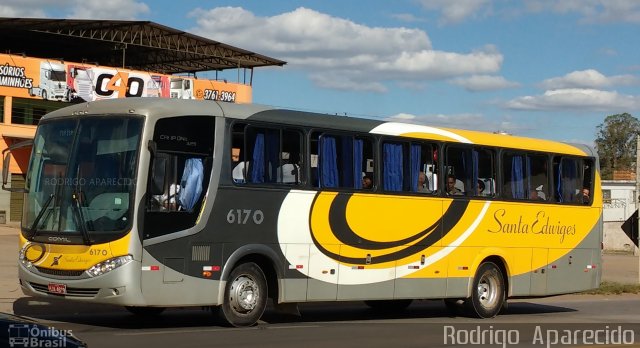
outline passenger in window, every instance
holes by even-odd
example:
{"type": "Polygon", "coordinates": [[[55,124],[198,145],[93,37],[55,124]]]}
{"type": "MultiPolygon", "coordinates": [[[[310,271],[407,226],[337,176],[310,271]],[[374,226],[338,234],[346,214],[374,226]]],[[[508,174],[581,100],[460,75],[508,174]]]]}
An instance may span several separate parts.
{"type": "Polygon", "coordinates": [[[371,189],[373,188],[373,184],[371,176],[365,175],[362,180],[362,188],[365,189],[371,189]]]}
{"type": "Polygon", "coordinates": [[[157,204],[162,211],[177,211],[178,209],[176,198],[180,191],[180,185],[175,183],[170,185],[169,192],[165,192],[164,194],[154,196],[154,200],[156,200],[157,204]]]}
{"type": "Polygon", "coordinates": [[[455,186],[456,184],[456,179],[454,175],[450,173],[447,177],[446,188],[447,195],[463,195],[463,192],[455,186]]]}
{"type": "Polygon", "coordinates": [[[485,188],[485,185],[483,181],[482,180],[478,180],[477,185],[477,195],[480,196],[486,196],[486,193],[484,192],[485,188]]]}
{"type": "Polygon", "coordinates": [[[583,188],[578,196],[579,202],[580,203],[585,204],[589,204],[590,202],[590,192],[589,188],[585,188],[587,187],[583,188]]]}
{"type": "Polygon", "coordinates": [[[417,189],[418,192],[426,193],[430,193],[432,192],[429,188],[429,183],[425,173],[421,171],[418,176],[418,180],[417,189]]]}
{"type": "Polygon", "coordinates": [[[529,198],[530,200],[539,201],[544,201],[545,199],[544,193],[538,190],[530,190],[529,198]]]}

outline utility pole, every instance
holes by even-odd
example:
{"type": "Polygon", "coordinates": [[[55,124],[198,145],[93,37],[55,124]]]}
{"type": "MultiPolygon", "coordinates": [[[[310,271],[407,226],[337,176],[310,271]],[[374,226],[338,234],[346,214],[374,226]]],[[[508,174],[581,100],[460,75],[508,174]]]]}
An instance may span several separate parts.
{"type": "MultiPolygon", "coordinates": [[[[638,221],[636,236],[638,239],[638,246],[640,247],[640,134],[637,135],[636,158],[636,188],[635,192],[636,210],[637,208],[639,213],[638,216],[638,221]]],[[[640,284],[640,258],[639,256],[638,268],[639,274],[638,281],[640,284]]],[[[636,254],[640,256],[640,249],[636,254]]]]}

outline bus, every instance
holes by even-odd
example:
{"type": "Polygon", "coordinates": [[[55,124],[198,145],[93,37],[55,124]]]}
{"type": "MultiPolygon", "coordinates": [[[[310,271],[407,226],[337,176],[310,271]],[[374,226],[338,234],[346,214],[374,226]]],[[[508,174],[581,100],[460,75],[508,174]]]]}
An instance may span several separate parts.
{"type": "Polygon", "coordinates": [[[402,310],[414,300],[442,299],[448,308],[482,318],[495,317],[506,305],[507,298],[535,297],[577,292],[598,287],[601,279],[602,199],[597,154],[588,146],[506,135],[281,109],[262,105],[208,101],[129,98],[84,103],[53,111],[42,118],[36,130],[24,189],[6,187],[9,153],[4,154],[3,188],[25,192],[19,251],[19,277],[22,291],[29,296],[121,305],[136,315],[160,314],[164,308],[197,306],[213,309],[230,326],[256,325],[270,300],[278,308],[295,311],[299,303],[327,301],[363,301],[372,308],[402,310]]]}

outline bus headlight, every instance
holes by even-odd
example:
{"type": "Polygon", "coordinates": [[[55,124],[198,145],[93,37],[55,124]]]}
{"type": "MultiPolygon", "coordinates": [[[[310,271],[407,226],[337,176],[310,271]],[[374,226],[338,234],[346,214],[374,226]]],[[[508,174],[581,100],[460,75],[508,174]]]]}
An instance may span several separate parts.
{"type": "Polygon", "coordinates": [[[121,256],[110,259],[99,263],[86,270],[87,274],[92,277],[100,276],[128,263],[132,261],[133,257],[130,255],[124,255],[126,256],[121,256]]]}
{"type": "Polygon", "coordinates": [[[24,247],[20,249],[19,254],[19,261],[27,268],[29,268],[33,266],[32,262],[27,259],[26,256],[26,252],[28,248],[29,250],[30,245],[28,242],[24,247]]]}
{"type": "Polygon", "coordinates": [[[30,268],[39,262],[45,255],[46,251],[46,247],[41,243],[31,242],[26,242],[20,250],[18,255],[20,263],[27,268],[30,268]]]}

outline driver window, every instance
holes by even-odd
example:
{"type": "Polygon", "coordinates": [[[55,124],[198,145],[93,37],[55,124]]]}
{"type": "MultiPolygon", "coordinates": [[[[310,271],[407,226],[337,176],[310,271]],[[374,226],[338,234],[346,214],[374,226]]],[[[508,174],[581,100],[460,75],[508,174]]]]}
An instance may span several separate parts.
{"type": "Polygon", "coordinates": [[[198,216],[204,205],[210,175],[212,168],[215,118],[203,116],[183,116],[160,119],[156,123],[153,140],[150,146],[152,157],[147,184],[145,231],[144,237],[149,238],[186,229],[195,225],[198,216]]]}

